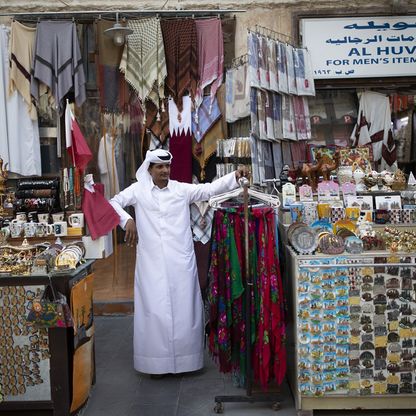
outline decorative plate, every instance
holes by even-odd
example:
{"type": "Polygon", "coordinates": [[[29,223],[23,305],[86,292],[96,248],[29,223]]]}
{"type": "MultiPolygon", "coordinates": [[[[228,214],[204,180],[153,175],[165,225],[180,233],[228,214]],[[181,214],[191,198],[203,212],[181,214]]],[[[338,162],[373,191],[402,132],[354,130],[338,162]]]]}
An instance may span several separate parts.
{"type": "Polygon", "coordinates": [[[329,234],[324,236],[319,240],[319,248],[322,253],[327,254],[339,254],[343,253],[345,248],[344,243],[344,241],[342,237],[333,234],[329,234]]]}
{"type": "Polygon", "coordinates": [[[361,239],[355,236],[349,236],[345,238],[345,248],[348,253],[355,254],[361,254],[363,251],[363,243],[361,239]]]}
{"type": "Polygon", "coordinates": [[[295,229],[291,235],[290,241],[292,245],[295,249],[297,251],[301,254],[312,254],[316,249],[318,245],[318,235],[316,231],[312,228],[308,226],[304,225],[295,229]]]}
{"type": "Polygon", "coordinates": [[[353,222],[349,220],[344,220],[343,219],[336,221],[334,224],[334,233],[337,233],[338,230],[342,228],[345,228],[355,233],[356,227],[356,226],[353,222]]]}
{"type": "Polygon", "coordinates": [[[326,220],[321,219],[312,223],[311,228],[315,229],[318,235],[319,234],[323,232],[327,232],[332,233],[333,231],[332,225],[326,220]]]}

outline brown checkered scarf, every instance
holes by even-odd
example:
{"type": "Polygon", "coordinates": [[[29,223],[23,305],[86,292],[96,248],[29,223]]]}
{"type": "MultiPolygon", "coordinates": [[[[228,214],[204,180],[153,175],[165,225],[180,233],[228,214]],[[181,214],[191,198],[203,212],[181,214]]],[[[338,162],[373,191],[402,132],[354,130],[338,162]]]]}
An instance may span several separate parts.
{"type": "Polygon", "coordinates": [[[182,98],[188,90],[190,94],[193,101],[194,100],[198,81],[198,52],[196,26],[194,19],[177,19],[173,20],[162,20],[161,25],[164,42],[167,68],[167,75],[165,84],[170,94],[172,94],[179,111],[182,111],[182,98]]]}

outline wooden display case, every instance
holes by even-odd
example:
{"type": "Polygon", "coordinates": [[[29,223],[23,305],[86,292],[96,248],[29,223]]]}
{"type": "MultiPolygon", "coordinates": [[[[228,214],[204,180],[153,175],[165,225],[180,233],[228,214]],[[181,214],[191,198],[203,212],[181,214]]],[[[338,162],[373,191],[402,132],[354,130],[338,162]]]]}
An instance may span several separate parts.
{"type": "Polygon", "coordinates": [[[66,416],[81,408],[86,402],[91,384],[95,382],[94,357],[94,329],[92,309],[92,261],[88,261],[72,271],[52,273],[48,276],[0,276],[0,308],[2,317],[0,324],[1,363],[3,370],[1,375],[0,398],[0,414],[21,416],[28,415],[32,416],[43,415],[66,416]],[[65,295],[74,315],[74,328],[56,328],[36,330],[27,327],[26,318],[32,298],[40,294],[51,281],[55,289],[65,295]],[[78,384],[73,381],[80,376],[76,363],[77,351],[86,342],[89,346],[89,355],[83,357],[83,365],[90,370],[90,378],[87,383],[88,391],[79,392],[78,384]],[[81,316],[75,308],[83,308],[81,316]],[[91,310],[84,306],[91,302],[91,310]],[[87,342],[86,333],[90,343],[87,342]]]}

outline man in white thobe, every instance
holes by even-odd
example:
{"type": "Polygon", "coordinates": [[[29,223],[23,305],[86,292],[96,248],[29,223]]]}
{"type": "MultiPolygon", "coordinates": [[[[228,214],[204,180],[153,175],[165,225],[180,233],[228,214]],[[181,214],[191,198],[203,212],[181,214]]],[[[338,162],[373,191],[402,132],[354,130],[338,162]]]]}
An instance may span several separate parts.
{"type": "Polygon", "coordinates": [[[169,179],[172,156],[167,150],[159,149],[147,152],[145,160],[137,172],[135,177],[139,180],[109,200],[120,216],[120,225],[126,232],[126,242],[131,245],[137,243],[134,294],[135,309],[134,322],[134,368],[142,373],[155,374],[179,373],[194,371],[203,367],[203,337],[204,333],[203,304],[198,281],[197,269],[190,224],[190,204],[197,201],[206,200],[215,195],[235,189],[238,185],[238,179],[246,173],[243,167],[211,183],[197,185],[179,182],[169,179]],[[127,206],[134,206],[136,223],[123,208],[127,206]]]}

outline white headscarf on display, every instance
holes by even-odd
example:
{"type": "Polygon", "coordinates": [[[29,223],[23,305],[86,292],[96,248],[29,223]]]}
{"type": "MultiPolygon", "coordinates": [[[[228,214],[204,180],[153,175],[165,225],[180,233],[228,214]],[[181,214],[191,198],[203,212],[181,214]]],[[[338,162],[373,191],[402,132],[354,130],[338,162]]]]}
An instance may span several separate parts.
{"type": "Polygon", "coordinates": [[[173,157],[169,151],[161,149],[157,149],[153,150],[147,150],[145,159],[139,168],[136,172],[136,177],[138,181],[151,178],[151,177],[148,171],[149,167],[151,163],[158,164],[164,164],[168,163],[170,164],[173,157]]]}

